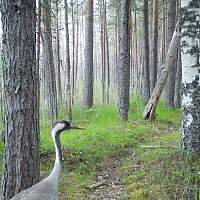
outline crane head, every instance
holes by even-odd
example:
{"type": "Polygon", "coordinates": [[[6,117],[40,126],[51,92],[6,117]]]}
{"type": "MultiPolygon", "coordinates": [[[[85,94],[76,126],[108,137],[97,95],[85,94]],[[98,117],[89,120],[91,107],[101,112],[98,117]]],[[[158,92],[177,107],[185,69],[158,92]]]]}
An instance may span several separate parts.
{"type": "Polygon", "coordinates": [[[65,130],[74,129],[84,129],[76,125],[74,125],[71,123],[65,120],[58,120],[60,121],[56,121],[53,126],[53,130],[54,128],[56,132],[61,132],[65,130]]]}

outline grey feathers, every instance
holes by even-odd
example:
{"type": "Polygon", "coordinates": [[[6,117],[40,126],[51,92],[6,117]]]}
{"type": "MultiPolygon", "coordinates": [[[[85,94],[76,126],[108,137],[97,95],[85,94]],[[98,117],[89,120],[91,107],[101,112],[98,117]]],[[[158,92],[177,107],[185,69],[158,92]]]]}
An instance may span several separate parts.
{"type": "Polygon", "coordinates": [[[57,188],[54,187],[56,186],[49,181],[46,181],[44,178],[44,180],[35,185],[28,189],[21,192],[12,198],[11,200],[57,200],[57,188]]]}

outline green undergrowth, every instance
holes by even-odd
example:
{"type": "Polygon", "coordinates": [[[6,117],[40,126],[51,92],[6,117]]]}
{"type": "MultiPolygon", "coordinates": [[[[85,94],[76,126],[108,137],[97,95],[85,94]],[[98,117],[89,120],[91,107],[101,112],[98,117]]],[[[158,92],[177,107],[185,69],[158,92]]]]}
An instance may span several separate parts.
{"type": "MultiPolygon", "coordinates": [[[[192,166],[187,163],[180,152],[180,135],[179,131],[180,123],[180,109],[166,109],[161,101],[158,107],[155,122],[146,122],[141,119],[141,113],[144,107],[140,99],[135,99],[130,105],[129,122],[122,122],[118,120],[116,106],[114,105],[97,106],[89,110],[85,110],[76,106],[73,111],[73,123],[85,128],[86,129],[81,131],[75,130],[66,132],[61,136],[64,152],[64,167],[61,178],[61,183],[59,189],[60,199],[88,199],[89,192],[88,187],[95,178],[95,175],[103,168],[103,164],[106,159],[113,156],[120,157],[124,159],[122,170],[125,175],[123,181],[126,187],[123,195],[123,199],[141,200],[144,199],[181,199],[184,194],[187,188],[195,188],[195,175],[194,179],[189,169],[196,167],[197,169],[199,161],[194,162],[192,166]],[[135,160],[129,159],[130,149],[136,152],[135,160]],[[163,146],[166,148],[142,148],[141,145],[152,146],[163,146]],[[134,172],[132,165],[137,166],[134,172]],[[184,187],[180,187],[185,183],[184,187]]],[[[41,153],[42,155],[41,168],[42,175],[46,176],[52,168],[54,157],[54,151],[50,133],[50,120],[41,120],[41,153]]],[[[64,112],[61,112],[59,118],[65,118],[64,112]]],[[[46,119],[46,115],[42,117],[46,119]]]]}
{"type": "MultiPolygon", "coordinates": [[[[115,156],[122,157],[126,156],[130,147],[134,148],[134,147],[143,137],[151,135],[150,128],[150,124],[142,121],[138,122],[139,114],[136,118],[133,112],[129,115],[132,120],[128,122],[121,122],[118,120],[116,106],[114,105],[107,105],[103,106],[98,106],[88,110],[84,110],[76,106],[73,111],[73,123],[85,128],[85,130],[78,131],[78,130],[69,131],[62,134],[61,138],[64,151],[64,168],[61,180],[60,192],[63,194],[67,193],[67,199],[79,199],[83,198],[87,199],[88,192],[90,192],[87,188],[98,171],[102,169],[103,161],[110,156],[115,156]]],[[[50,134],[50,127],[42,121],[41,124],[41,152],[43,157],[41,166],[42,174],[45,176],[52,167],[54,157],[51,156],[54,150],[50,134]],[[48,161],[49,165],[45,165],[48,161]]],[[[64,114],[62,112],[59,118],[64,118],[64,114]]],[[[132,106],[136,105],[132,102],[132,106]]]]}
{"type": "Polygon", "coordinates": [[[199,157],[189,157],[182,155],[180,148],[180,133],[179,129],[180,125],[180,111],[178,110],[164,109],[162,102],[158,108],[158,115],[156,121],[151,124],[153,133],[151,133],[150,137],[146,138],[135,147],[136,155],[134,161],[132,159],[128,159],[124,164],[123,168],[132,170],[126,170],[126,175],[123,182],[126,186],[122,199],[139,200],[150,200],[154,199],[165,200],[177,200],[181,199],[188,200],[188,199],[199,200],[200,196],[199,197],[200,180],[199,176],[196,172],[200,172],[200,161],[199,157]]]}
{"type": "MultiPolygon", "coordinates": [[[[78,125],[84,128],[84,130],[73,130],[64,132],[61,136],[64,160],[63,165],[59,188],[59,200],[66,200],[89,199],[88,195],[91,191],[87,187],[93,183],[96,176],[104,167],[106,161],[113,157],[118,157],[123,161],[120,170],[123,175],[123,183],[125,187],[122,196],[122,200],[165,200],[188,199],[188,195],[195,194],[193,199],[198,200],[198,184],[200,180],[195,172],[200,171],[200,162],[199,158],[193,158],[185,157],[181,154],[180,147],[180,109],[165,109],[163,102],[160,102],[157,109],[155,121],[151,122],[142,120],[141,116],[144,106],[141,99],[137,98],[130,102],[129,122],[121,122],[118,118],[116,105],[112,105],[96,106],[89,110],[85,110],[78,106],[73,107],[73,123],[78,125]]],[[[51,122],[47,115],[43,112],[40,116],[41,168],[41,178],[46,177],[52,169],[55,157],[54,147],[50,132],[51,128],[51,122]]],[[[65,119],[65,108],[61,108],[59,114],[59,119],[65,119]]],[[[3,146],[0,142],[0,151],[2,154],[3,146]]]]}
{"type": "MultiPolygon", "coordinates": [[[[126,190],[123,195],[123,199],[140,200],[154,199],[165,200],[175,200],[183,199],[187,200],[190,199],[199,200],[199,177],[192,172],[192,170],[197,169],[199,170],[200,159],[184,158],[181,154],[179,150],[171,149],[160,149],[142,150],[138,149],[138,152],[135,163],[136,162],[137,169],[133,174],[132,172],[124,179],[124,183],[126,186],[126,190]],[[189,198],[192,194],[194,198],[189,198]]],[[[129,161],[126,165],[130,165],[129,161]]]]}

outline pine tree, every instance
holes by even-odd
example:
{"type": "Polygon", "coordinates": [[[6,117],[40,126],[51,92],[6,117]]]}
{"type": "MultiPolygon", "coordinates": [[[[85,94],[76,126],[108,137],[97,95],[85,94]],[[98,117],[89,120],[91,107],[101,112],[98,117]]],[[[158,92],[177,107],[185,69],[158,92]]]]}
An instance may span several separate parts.
{"type": "Polygon", "coordinates": [[[119,50],[117,67],[117,71],[118,91],[118,107],[119,115],[120,119],[124,120],[128,119],[129,101],[130,78],[130,29],[129,25],[130,9],[130,1],[128,0],[121,0],[120,3],[120,15],[119,42],[119,50]]]}
{"type": "Polygon", "coordinates": [[[93,105],[93,81],[94,77],[93,72],[93,0],[87,0],[86,3],[86,8],[85,27],[85,47],[84,51],[85,55],[85,60],[84,79],[84,88],[83,103],[86,108],[91,108],[93,105]]]}
{"type": "Polygon", "coordinates": [[[36,1],[34,0],[29,3],[29,1],[21,1],[3,0],[0,9],[2,14],[3,34],[3,63],[4,85],[5,108],[4,117],[4,130],[3,134],[4,140],[4,152],[3,171],[1,185],[2,196],[6,199],[9,199],[19,192],[35,184],[39,179],[39,107],[38,103],[39,81],[39,73],[38,68],[36,65],[36,1]]]}

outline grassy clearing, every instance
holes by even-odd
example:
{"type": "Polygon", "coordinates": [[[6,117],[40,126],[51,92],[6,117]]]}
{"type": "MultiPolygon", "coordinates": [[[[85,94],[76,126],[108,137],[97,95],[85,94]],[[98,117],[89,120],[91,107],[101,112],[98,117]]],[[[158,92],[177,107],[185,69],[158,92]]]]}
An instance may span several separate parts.
{"type": "MultiPolygon", "coordinates": [[[[90,192],[87,187],[95,179],[95,175],[103,168],[106,161],[109,157],[120,157],[124,160],[120,171],[125,175],[123,181],[125,188],[123,195],[122,200],[130,199],[134,200],[157,199],[164,200],[183,199],[187,199],[186,195],[191,189],[194,190],[198,187],[197,184],[199,180],[197,176],[191,173],[191,170],[200,170],[200,159],[184,158],[181,154],[179,148],[158,148],[152,149],[139,147],[142,145],[180,146],[180,135],[179,131],[180,123],[180,109],[173,110],[164,108],[162,101],[158,106],[156,122],[146,122],[141,119],[141,113],[144,108],[139,98],[131,102],[129,120],[127,123],[123,123],[118,120],[116,106],[112,105],[98,106],[88,111],[84,110],[80,107],[75,107],[73,111],[74,123],[86,128],[80,131],[76,130],[65,132],[61,137],[64,150],[64,157],[63,170],[59,190],[59,199],[67,200],[87,199],[90,192]],[[136,152],[134,159],[130,156],[130,150],[136,152]]],[[[54,147],[50,132],[50,121],[46,116],[41,114],[41,176],[47,176],[52,169],[54,162],[54,147]]],[[[59,118],[65,118],[64,112],[61,112],[59,118]]],[[[0,147],[2,150],[2,143],[0,147]]]]}
{"type": "MultiPolygon", "coordinates": [[[[87,188],[91,183],[98,171],[102,169],[104,161],[109,157],[113,156],[124,157],[124,163],[121,169],[125,175],[124,182],[126,189],[123,195],[123,199],[161,199],[165,200],[170,199],[181,199],[187,191],[186,189],[191,187],[195,188],[196,176],[192,175],[189,169],[196,167],[198,169],[199,159],[191,167],[191,161],[186,162],[180,153],[180,149],[163,148],[165,149],[144,149],[139,147],[142,145],[150,145],[179,146],[180,140],[179,125],[180,127],[180,110],[176,110],[166,109],[161,102],[157,111],[157,118],[154,123],[141,121],[141,114],[143,107],[138,98],[131,103],[129,122],[123,124],[118,120],[116,106],[113,105],[99,106],[88,111],[76,107],[73,112],[75,123],[86,128],[84,131],[70,131],[62,135],[62,141],[64,148],[64,155],[65,159],[60,188],[60,199],[88,199],[88,193],[90,192],[87,188]],[[131,159],[127,158],[130,149],[136,150],[136,159],[133,164],[138,166],[137,170],[133,173],[132,167],[133,163],[131,159]]],[[[50,130],[46,123],[41,122],[41,142],[43,158],[41,168],[44,175],[48,174],[48,171],[51,170],[53,163],[53,157],[49,156],[49,152],[53,152],[53,145],[49,132],[50,130]]],[[[65,117],[62,112],[60,118],[65,117]]]]}
{"type": "MultiPolygon", "coordinates": [[[[89,191],[88,191],[86,186],[90,185],[97,171],[101,169],[104,160],[110,156],[123,156],[127,154],[127,149],[134,146],[143,135],[150,134],[148,125],[145,123],[141,123],[138,127],[138,122],[131,121],[123,124],[117,119],[117,112],[116,107],[112,105],[107,106],[100,106],[89,111],[85,111],[80,108],[75,108],[73,115],[74,114],[75,123],[86,128],[84,131],[70,131],[62,135],[62,142],[64,149],[64,154],[65,160],[63,173],[61,181],[61,188],[60,192],[66,192],[67,190],[68,199],[78,199],[86,197],[89,191]]],[[[43,156],[42,166],[43,176],[45,172],[51,169],[53,162],[52,158],[48,156],[49,152],[53,150],[53,142],[51,141],[50,128],[45,124],[41,123],[42,128],[41,135],[42,154],[47,156],[43,156]],[[49,160],[51,164],[46,167],[46,163],[49,160]]],[[[63,118],[62,113],[60,118],[63,118]]]]}

